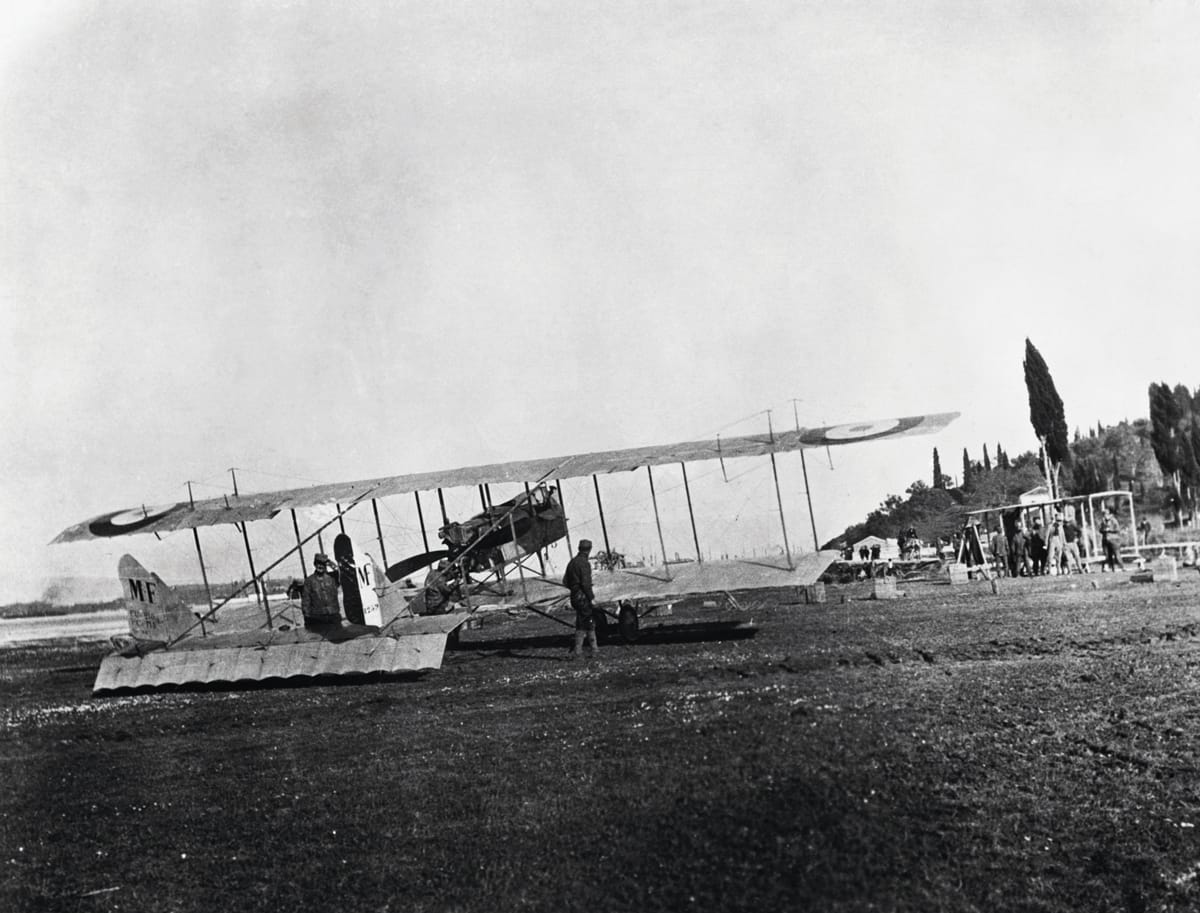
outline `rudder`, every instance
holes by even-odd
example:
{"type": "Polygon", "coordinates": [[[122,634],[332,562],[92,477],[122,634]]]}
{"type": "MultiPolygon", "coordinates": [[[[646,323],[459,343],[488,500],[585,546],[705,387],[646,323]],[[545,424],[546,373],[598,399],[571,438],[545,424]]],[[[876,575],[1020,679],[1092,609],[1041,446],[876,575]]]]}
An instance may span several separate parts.
{"type": "Polygon", "coordinates": [[[120,559],[118,567],[131,634],[136,640],[166,642],[185,636],[197,626],[196,617],[174,591],[156,574],[146,569],[132,556],[126,555],[120,559]]]}

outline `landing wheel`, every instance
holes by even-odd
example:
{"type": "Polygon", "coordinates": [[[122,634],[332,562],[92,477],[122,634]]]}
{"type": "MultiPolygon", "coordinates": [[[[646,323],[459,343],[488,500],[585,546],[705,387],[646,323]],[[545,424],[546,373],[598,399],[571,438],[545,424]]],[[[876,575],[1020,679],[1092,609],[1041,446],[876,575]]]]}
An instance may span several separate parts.
{"type": "Polygon", "coordinates": [[[622,640],[626,643],[634,643],[639,635],[639,616],[635,605],[629,602],[622,602],[619,607],[618,618],[618,626],[622,640]]]}

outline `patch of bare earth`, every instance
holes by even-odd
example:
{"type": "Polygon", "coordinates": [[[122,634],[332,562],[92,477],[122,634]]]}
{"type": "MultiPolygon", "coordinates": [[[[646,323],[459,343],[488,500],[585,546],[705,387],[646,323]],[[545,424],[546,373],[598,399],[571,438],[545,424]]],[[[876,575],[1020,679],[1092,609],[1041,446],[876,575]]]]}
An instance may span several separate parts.
{"type": "Polygon", "coordinates": [[[1119,577],[1006,582],[997,596],[986,586],[913,585],[895,602],[840,601],[855,590],[832,591],[826,605],[787,605],[782,594],[744,598],[761,630],[754,639],[673,641],[607,647],[598,661],[565,661],[565,640],[549,622],[497,619],[467,634],[440,671],[414,679],[92,699],[89,692],[100,648],[19,649],[0,654],[0,907],[7,910],[656,910],[1138,911],[1200,908],[1200,714],[1193,699],[1200,671],[1200,580],[1139,586],[1119,577]]]}

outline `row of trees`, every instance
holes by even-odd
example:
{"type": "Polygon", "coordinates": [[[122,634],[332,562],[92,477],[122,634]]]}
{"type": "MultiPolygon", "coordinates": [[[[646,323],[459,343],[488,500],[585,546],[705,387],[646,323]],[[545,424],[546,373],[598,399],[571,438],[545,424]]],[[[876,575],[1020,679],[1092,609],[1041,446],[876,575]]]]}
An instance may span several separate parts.
{"type": "MultiPolygon", "coordinates": [[[[1122,487],[1122,455],[1130,461],[1130,481],[1142,474],[1148,444],[1168,489],[1176,523],[1182,523],[1185,513],[1194,517],[1200,485],[1200,388],[1193,392],[1181,383],[1172,388],[1167,383],[1150,383],[1148,391],[1150,420],[1139,419],[1127,426],[1134,441],[1107,438],[1105,452],[1082,445],[1082,438],[1077,431],[1074,448],[1067,443],[1067,429],[1062,400],[1058,394],[1045,361],[1027,337],[1024,365],[1032,425],[1039,440],[1041,461],[1052,496],[1061,497],[1070,494],[1086,494],[1122,487]],[[1061,482],[1061,469],[1072,465],[1071,484],[1065,488],[1061,482]]],[[[1103,428],[1096,437],[1106,437],[1103,428]]]]}
{"type": "MultiPolygon", "coordinates": [[[[968,489],[973,487],[979,476],[992,471],[993,466],[986,443],[984,444],[982,462],[972,461],[968,449],[964,447],[962,457],[962,478],[961,487],[968,489]]],[[[954,479],[942,472],[939,453],[936,446],[933,450],[933,488],[945,490],[957,486],[954,479]]],[[[1006,453],[998,443],[996,447],[997,457],[995,468],[1007,471],[1012,465],[1006,453]]]]}
{"type": "Polygon", "coordinates": [[[1172,389],[1165,383],[1158,384],[1152,383],[1149,388],[1150,421],[1151,427],[1150,438],[1155,456],[1163,473],[1169,480],[1174,493],[1173,503],[1177,521],[1186,509],[1194,518],[1200,489],[1200,388],[1191,393],[1182,383],[1172,389]]]}
{"type": "Polygon", "coordinates": [[[1200,388],[1191,393],[1184,385],[1150,384],[1149,392],[1150,416],[1107,427],[1098,424],[1084,435],[1077,429],[1069,441],[1064,408],[1045,361],[1031,341],[1027,338],[1023,368],[1030,402],[1030,419],[1039,444],[1037,452],[1027,452],[1010,459],[1008,453],[997,443],[994,463],[985,443],[981,461],[974,461],[964,447],[961,479],[957,483],[943,471],[938,449],[933,450],[932,486],[917,480],[903,496],[891,495],[860,524],[847,528],[834,543],[854,542],[869,534],[890,538],[913,526],[926,541],[950,534],[961,527],[964,516],[970,510],[1015,502],[1021,493],[1044,483],[1055,497],[1083,495],[1120,489],[1129,490],[1142,502],[1141,512],[1170,514],[1176,523],[1195,515],[1200,491],[1200,388]]]}

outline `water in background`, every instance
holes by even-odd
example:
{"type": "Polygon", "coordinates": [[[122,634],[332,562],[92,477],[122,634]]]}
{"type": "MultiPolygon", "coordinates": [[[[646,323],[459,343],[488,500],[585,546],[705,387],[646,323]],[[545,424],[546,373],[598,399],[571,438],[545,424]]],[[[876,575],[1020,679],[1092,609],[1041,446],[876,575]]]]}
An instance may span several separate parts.
{"type": "Polygon", "coordinates": [[[125,609],[13,619],[0,619],[0,647],[63,639],[78,640],[106,640],[110,637],[129,633],[128,616],[125,609]]]}

